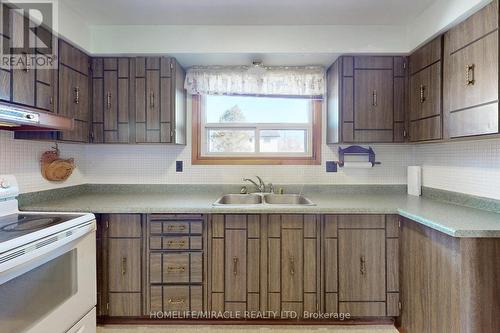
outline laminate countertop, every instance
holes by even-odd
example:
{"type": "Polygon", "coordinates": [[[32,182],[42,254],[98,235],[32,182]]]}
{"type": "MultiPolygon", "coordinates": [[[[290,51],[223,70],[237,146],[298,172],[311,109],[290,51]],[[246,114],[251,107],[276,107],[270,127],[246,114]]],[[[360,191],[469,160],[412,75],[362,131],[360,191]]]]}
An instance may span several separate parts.
{"type": "Polygon", "coordinates": [[[291,193],[300,191],[317,205],[311,206],[261,205],[249,206],[213,206],[214,201],[225,193],[238,193],[236,186],[217,186],[171,185],[159,187],[155,185],[81,185],[69,189],[45,191],[21,195],[19,199],[21,211],[63,212],[122,213],[264,213],[346,214],[397,214],[454,237],[500,238],[500,215],[498,202],[483,202],[479,200],[462,199],[460,203],[467,202],[488,210],[470,207],[451,202],[448,198],[452,192],[432,193],[428,196],[418,197],[407,195],[402,186],[314,186],[292,187],[286,191],[291,193]]]}

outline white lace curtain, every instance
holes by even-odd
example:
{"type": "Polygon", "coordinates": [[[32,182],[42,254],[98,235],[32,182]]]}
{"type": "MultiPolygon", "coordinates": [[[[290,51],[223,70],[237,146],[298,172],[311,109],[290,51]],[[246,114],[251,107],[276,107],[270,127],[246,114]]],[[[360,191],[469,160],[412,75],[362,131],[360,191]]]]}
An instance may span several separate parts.
{"type": "Polygon", "coordinates": [[[188,93],[201,95],[205,94],[214,95],[257,95],[290,96],[305,96],[313,98],[322,98],[325,90],[325,72],[323,67],[317,66],[291,67],[286,66],[280,67],[266,67],[266,70],[261,73],[256,73],[247,66],[197,66],[189,68],[186,74],[185,87],[188,93]]]}

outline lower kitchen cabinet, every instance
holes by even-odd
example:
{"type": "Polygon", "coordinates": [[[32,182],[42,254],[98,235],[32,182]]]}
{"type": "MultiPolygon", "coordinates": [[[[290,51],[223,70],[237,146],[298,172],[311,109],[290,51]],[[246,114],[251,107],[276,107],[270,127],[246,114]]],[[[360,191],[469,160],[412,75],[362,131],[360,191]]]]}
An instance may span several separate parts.
{"type": "Polygon", "coordinates": [[[210,311],[249,311],[260,310],[262,301],[261,284],[261,215],[212,215],[210,226],[210,256],[209,260],[210,280],[210,311]]]}
{"type": "Polygon", "coordinates": [[[330,215],[308,214],[217,214],[205,216],[198,214],[103,214],[99,216],[98,241],[98,311],[100,316],[121,317],[149,317],[150,313],[174,311],[271,311],[282,314],[293,310],[302,319],[305,312],[349,313],[353,317],[399,317],[399,220],[397,215],[330,215]]]}
{"type": "Polygon", "coordinates": [[[142,274],[143,258],[142,219],[141,214],[101,214],[98,219],[98,237],[97,241],[98,285],[98,314],[102,316],[108,315],[115,317],[133,317],[142,316],[143,312],[142,274]]]}
{"type": "Polygon", "coordinates": [[[147,300],[145,315],[160,311],[202,311],[205,307],[204,285],[205,281],[204,262],[204,235],[203,231],[204,219],[203,215],[178,215],[152,214],[147,216],[147,235],[146,240],[148,244],[146,254],[148,269],[146,284],[148,289],[145,296],[147,300]]]}
{"type": "Polygon", "coordinates": [[[330,312],[350,313],[352,317],[372,317],[397,316],[399,312],[399,288],[398,265],[399,229],[397,216],[387,215],[326,215],[324,219],[323,248],[325,261],[324,266],[325,290],[325,311],[330,312]]]}
{"type": "Polygon", "coordinates": [[[268,284],[267,300],[268,304],[268,310],[275,311],[295,311],[301,318],[305,310],[312,313],[319,310],[319,270],[318,239],[319,215],[293,215],[269,215],[267,221],[267,241],[268,247],[267,260],[268,274],[267,278],[268,284]]]}

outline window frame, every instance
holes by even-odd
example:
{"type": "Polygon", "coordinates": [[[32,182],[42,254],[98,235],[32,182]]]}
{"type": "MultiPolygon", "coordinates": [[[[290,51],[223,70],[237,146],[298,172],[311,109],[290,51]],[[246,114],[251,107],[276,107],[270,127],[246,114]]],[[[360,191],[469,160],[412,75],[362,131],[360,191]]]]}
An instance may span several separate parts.
{"type": "Polygon", "coordinates": [[[219,165],[243,165],[247,164],[254,165],[317,165],[321,164],[321,150],[322,130],[321,126],[322,104],[322,100],[311,100],[311,120],[307,127],[302,124],[287,124],[283,123],[275,124],[254,124],[250,123],[234,124],[224,124],[224,125],[208,123],[205,129],[203,118],[204,114],[203,109],[205,105],[203,95],[192,95],[192,164],[219,165]],[[259,131],[267,129],[279,130],[290,129],[308,129],[306,140],[310,150],[306,153],[259,153],[259,155],[253,156],[243,153],[206,153],[205,148],[208,137],[206,128],[227,129],[227,128],[250,129],[255,130],[255,144],[257,149],[259,149],[259,131]]]}

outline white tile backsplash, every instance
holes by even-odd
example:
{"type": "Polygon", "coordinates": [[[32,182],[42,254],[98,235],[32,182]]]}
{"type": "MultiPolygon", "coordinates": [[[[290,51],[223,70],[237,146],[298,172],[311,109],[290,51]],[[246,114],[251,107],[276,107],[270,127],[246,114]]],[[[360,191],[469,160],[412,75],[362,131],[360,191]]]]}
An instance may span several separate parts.
{"type": "Polygon", "coordinates": [[[337,160],[337,146],[322,145],[322,165],[316,166],[233,166],[191,165],[191,146],[129,145],[91,145],[59,144],[62,158],[75,158],[77,167],[68,181],[57,183],[47,181],[41,177],[39,159],[43,152],[50,149],[53,144],[49,142],[34,142],[19,140],[14,140],[11,132],[0,131],[0,174],[13,174],[17,176],[22,193],[87,183],[172,184],[197,184],[240,183],[242,177],[261,176],[266,180],[277,184],[406,184],[407,165],[421,165],[423,169],[423,186],[487,197],[500,200],[500,139],[476,141],[414,145],[373,145],[377,158],[383,164],[371,169],[362,169],[340,170],[336,173],[326,173],[325,162],[329,160],[337,160]],[[175,163],[178,159],[184,162],[184,172],[180,173],[175,172],[175,163]]]}
{"type": "Polygon", "coordinates": [[[13,140],[13,132],[0,130],[0,174],[14,174],[18,180],[21,192],[29,192],[81,184],[86,180],[83,172],[85,165],[85,146],[73,144],[59,144],[59,148],[61,153],[61,158],[75,158],[76,167],[71,176],[67,181],[61,182],[50,182],[42,177],[40,169],[40,158],[43,152],[50,150],[54,143],[50,142],[36,142],[21,140],[13,140]]]}
{"type": "Polygon", "coordinates": [[[426,144],[415,146],[415,158],[418,163],[423,166],[423,184],[424,186],[491,198],[500,200],[500,139],[487,140],[466,141],[447,143],[426,144]]]}

